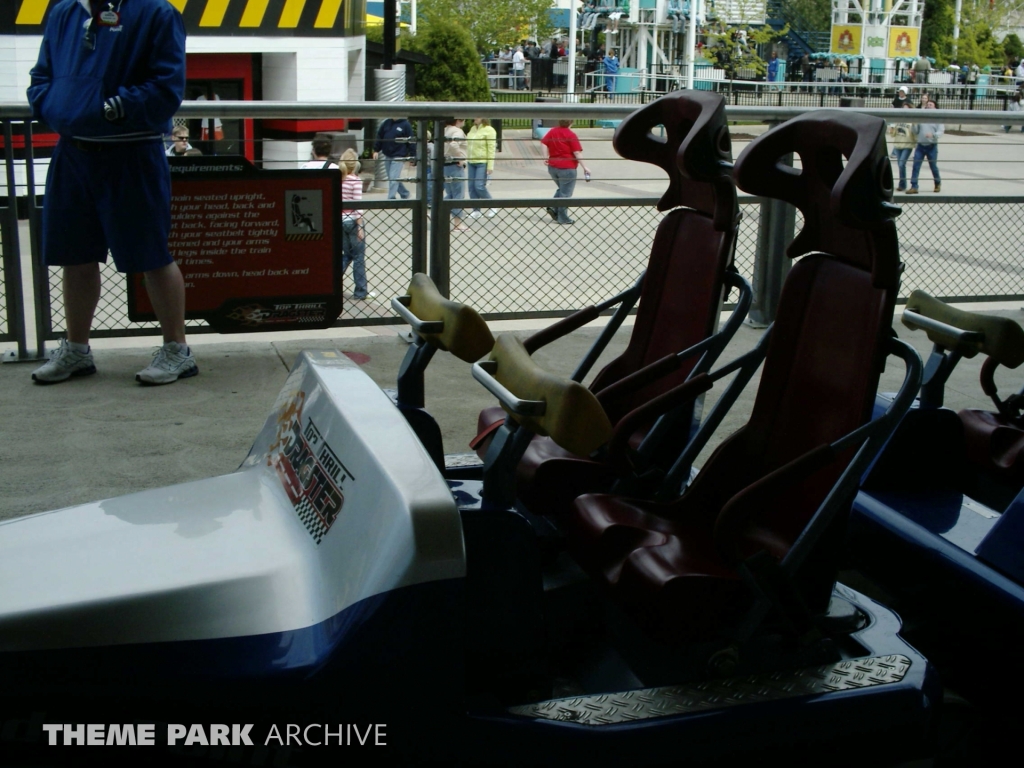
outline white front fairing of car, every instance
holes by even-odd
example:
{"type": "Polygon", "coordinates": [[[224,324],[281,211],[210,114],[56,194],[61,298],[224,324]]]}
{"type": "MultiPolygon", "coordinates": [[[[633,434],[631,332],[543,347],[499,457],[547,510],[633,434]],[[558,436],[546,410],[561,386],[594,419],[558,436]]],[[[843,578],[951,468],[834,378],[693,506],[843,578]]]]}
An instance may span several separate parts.
{"type": "Polygon", "coordinates": [[[303,352],[247,458],[232,474],[35,515],[0,524],[0,652],[239,637],[291,632],[319,625],[364,599],[402,587],[465,576],[465,560],[460,519],[447,485],[394,404],[356,365],[338,352],[303,352]]]}

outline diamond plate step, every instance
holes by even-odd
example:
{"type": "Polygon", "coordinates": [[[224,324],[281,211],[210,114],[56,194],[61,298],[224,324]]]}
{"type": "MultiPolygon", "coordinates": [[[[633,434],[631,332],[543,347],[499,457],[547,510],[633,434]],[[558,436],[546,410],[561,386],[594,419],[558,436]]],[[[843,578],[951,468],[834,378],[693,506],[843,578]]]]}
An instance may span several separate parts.
{"type": "Polygon", "coordinates": [[[721,679],[679,686],[672,686],[552,700],[509,708],[509,713],[531,718],[571,722],[592,726],[602,726],[751,704],[896,683],[902,680],[912,665],[910,660],[901,654],[844,661],[793,671],[721,679]]]}

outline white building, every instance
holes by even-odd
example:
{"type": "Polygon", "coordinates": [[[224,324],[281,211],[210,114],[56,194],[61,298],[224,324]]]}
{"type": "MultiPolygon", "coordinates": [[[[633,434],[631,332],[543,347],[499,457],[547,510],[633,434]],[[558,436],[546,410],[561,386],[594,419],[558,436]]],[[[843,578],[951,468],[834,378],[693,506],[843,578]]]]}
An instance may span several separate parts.
{"type": "MultiPolygon", "coordinates": [[[[363,101],[364,97],[365,43],[365,0],[285,0],[283,4],[257,0],[167,0],[183,14],[187,33],[187,99],[272,100],[315,102],[363,101]]],[[[315,132],[345,130],[345,120],[241,120],[207,121],[191,120],[189,126],[193,145],[207,153],[241,154],[272,167],[283,163],[289,167],[308,159],[309,141],[315,132]]],[[[4,0],[0,12],[0,102],[25,102],[30,70],[36,62],[46,16],[58,0],[4,0]]],[[[34,139],[42,157],[57,139],[43,128],[34,139]]]]}

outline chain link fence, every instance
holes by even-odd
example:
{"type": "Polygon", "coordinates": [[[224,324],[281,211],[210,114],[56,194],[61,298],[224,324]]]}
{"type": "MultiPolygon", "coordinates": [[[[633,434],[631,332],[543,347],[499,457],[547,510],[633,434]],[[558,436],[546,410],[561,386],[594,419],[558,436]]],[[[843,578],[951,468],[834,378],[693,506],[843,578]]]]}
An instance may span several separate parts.
{"type": "Polygon", "coordinates": [[[8,300],[10,293],[8,286],[9,277],[6,263],[9,258],[19,258],[17,253],[12,254],[10,230],[10,218],[7,210],[0,209],[0,341],[7,341],[12,338],[8,300]]]}
{"type": "MultiPolygon", "coordinates": [[[[413,204],[405,201],[368,201],[359,205],[363,211],[366,249],[365,258],[368,287],[371,294],[366,300],[353,300],[353,269],[349,266],[343,278],[344,310],[335,325],[340,326],[355,326],[396,321],[396,316],[390,306],[390,298],[405,293],[412,273],[412,224],[413,204]]],[[[101,266],[101,293],[93,323],[93,336],[97,338],[117,336],[151,335],[158,332],[159,325],[155,322],[133,322],[128,319],[127,278],[116,271],[111,259],[101,266]]],[[[49,328],[47,339],[61,338],[66,330],[60,268],[48,268],[49,328]]],[[[204,320],[191,319],[185,324],[189,333],[206,333],[212,330],[204,320]]]]}
{"type": "Polygon", "coordinates": [[[934,296],[966,301],[1020,299],[1024,289],[1024,199],[990,198],[941,199],[932,203],[903,204],[903,214],[897,220],[902,256],[906,265],[901,299],[915,289],[923,290],[934,296]]]}
{"type": "MultiPolygon", "coordinates": [[[[481,217],[471,218],[469,201],[445,201],[441,209],[446,215],[452,207],[462,207],[469,231],[454,232],[446,225],[450,297],[470,304],[490,319],[562,315],[602,300],[628,287],[645,267],[656,230],[663,214],[656,210],[654,199],[566,200],[574,225],[558,225],[539,202],[480,201],[481,217]]],[[[1021,247],[1024,199],[965,198],[905,203],[898,224],[905,269],[901,299],[917,288],[951,301],[1013,300],[1024,295],[1024,251],[1021,247]]],[[[405,293],[412,271],[414,203],[393,201],[365,203],[366,267],[370,298],[354,301],[351,267],[343,279],[344,309],[335,326],[399,323],[389,299],[405,293]]],[[[126,280],[109,263],[102,268],[102,292],[93,327],[97,337],[153,334],[157,324],[128,322],[126,280]]],[[[760,200],[743,200],[735,260],[738,272],[750,281],[753,276],[761,214],[760,200]]],[[[49,270],[50,338],[57,338],[65,331],[60,269],[49,270]]],[[[189,321],[190,333],[209,331],[203,321],[189,321]]],[[[802,225],[802,217],[796,212],[796,230],[802,225]]]]}
{"type": "MultiPolygon", "coordinates": [[[[411,200],[385,200],[376,192],[357,204],[364,212],[368,298],[355,301],[352,268],[343,278],[344,309],[336,325],[351,326],[399,323],[389,299],[404,293],[413,270],[427,270],[453,298],[475,305],[489,318],[560,315],[611,296],[632,283],[645,265],[661,215],[655,208],[665,180],[610,152],[611,131],[595,129],[581,135],[586,161],[602,163],[591,184],[579,185],[576,191],[591,196],[566,201],[575,225],[560,226],[547,214],[552,188],[540,146],[529,131],[509,132],[494,165],[493,200],[480,200],[481,217],[470,217],[471,200],[443,201],[435,211],[427,211],[418,186],[411,200]],[[453,231],[449,214],[454,207],[465,208],[467,231],[453,231]],[[435,232],[432,216],[442,223],[435,232]]],[[[897,222],[905,268],[903,295],[920,288],[947,300],[966,301],[1024,298],[1024,197],[959,197],[947,196],[898,197],[904,211],[897,222]]],[[[942,163],[952,167],[945,185],[982,181],[1001,192],[1000,184],[1014,194],[1020,181],[1016,137],[950,130],[968,151],[942,163]]],[[[29,275],[29,244],[38,249],[38,237],[21,236],[20,256],[8,253],[11,226],[17,243],[19,227],[14,211],[7,209],[0,237],[0,342],[19,333],[12,316],[22,317],[19,266],[29,275]]],[[[102,292],[93,327],[96,337],[154,335],[158,324],[129,322],[126,281],[110,264],[102,268],[102,292]]],[[[65,321],[60,269],[43,269],[36,303],[41,339],[52,340],[64,335],[65,321]]],[[[752,279],[763,218],[760,200],[743,197],[736,260],[739,273],[752,279]]],[[[658,94],[578,94],[577,101],[645,103],[658,94]]],[[[423,165],[409,164],[403,171],[406,183],[421,185],[423,165]]],[[[740,125],[733,130],[737,151],[758,132],[740,125]]],[[[201,320],[188,321],[189,334],[213,330],[201,320]]],[[[511,94],[524,102],[535,100],[537,93],[511,94]]],[[[1006,118],[990,114],[987,124],[1006,118]]]]}

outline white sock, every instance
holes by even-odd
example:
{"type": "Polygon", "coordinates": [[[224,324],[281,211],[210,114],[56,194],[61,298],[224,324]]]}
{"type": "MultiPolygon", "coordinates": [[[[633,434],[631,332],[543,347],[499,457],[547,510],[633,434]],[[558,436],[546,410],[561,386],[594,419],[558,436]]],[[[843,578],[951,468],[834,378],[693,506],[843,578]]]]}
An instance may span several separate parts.
{"type": "Polygon", "coordinates": [[[90,344],[81,344],[73,342],[68,341],[68,345],[71,350],[79,354],[88,354],[90,351],[90,344]]]}

